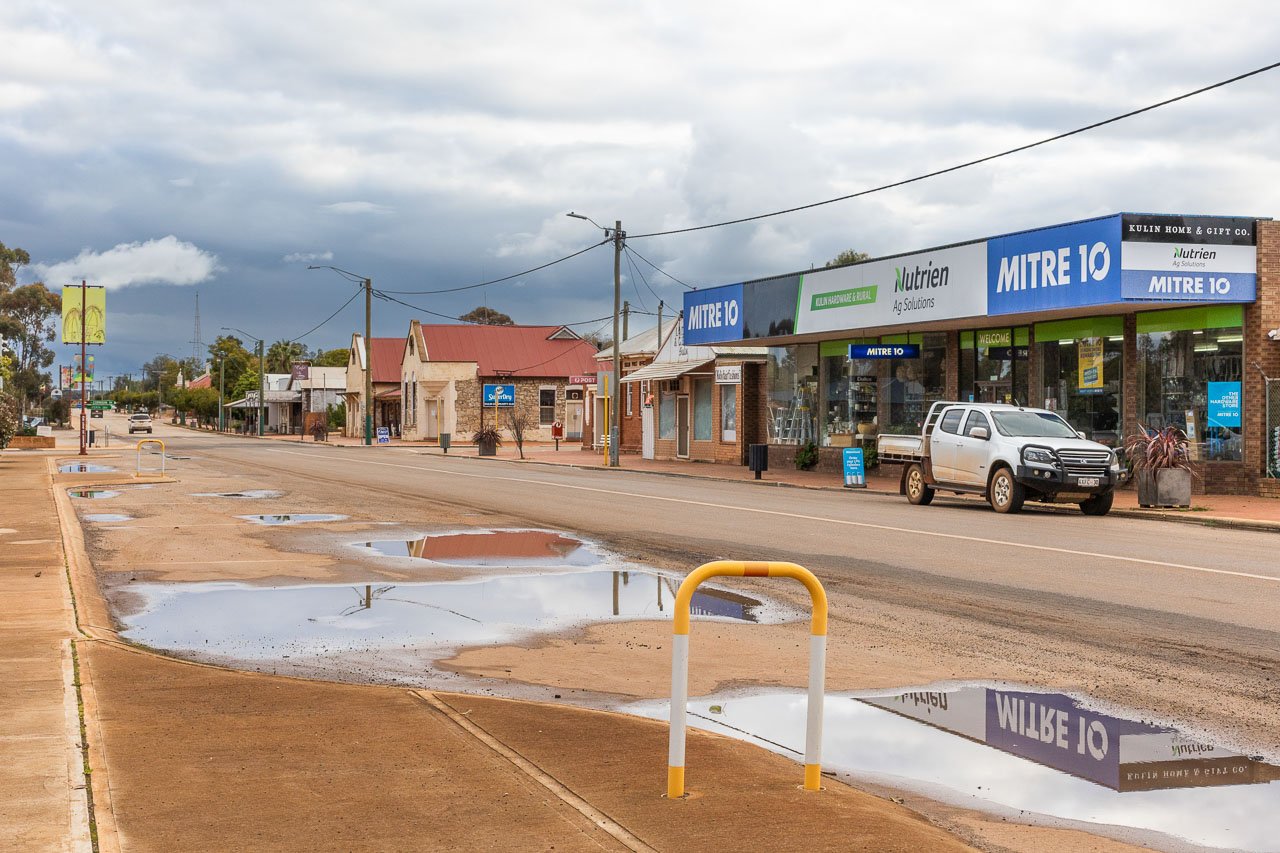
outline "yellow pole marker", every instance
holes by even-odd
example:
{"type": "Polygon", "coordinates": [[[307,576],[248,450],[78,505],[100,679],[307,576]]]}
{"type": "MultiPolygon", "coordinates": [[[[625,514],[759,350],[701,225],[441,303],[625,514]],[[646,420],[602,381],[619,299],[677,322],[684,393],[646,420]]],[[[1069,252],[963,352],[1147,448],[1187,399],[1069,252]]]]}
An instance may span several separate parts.
{"type": "Polygon", "coordinates": [[[810,571],[794,563],[775,562],[714,561],[701,566],[688,575],[677,591],[673,617],[672,688],[667,795],[671,800],[684,796],[686,722],[688,694],[688,644],[690,628],[690,604],[696,588],[707,579],[720,576],[735,577],[775,577],[796,579],[807,587],[812,601],[804,786],[805,790],[821,790],[821,756],[828,601],[822,585],[810,571]]]}
{"type": "Polygon", "coordinates": [[[603,449],[603,461],[607,467],[609,456],[609,425],[611,424],[610,411],[609,381],[608,377],[603,377],[604,390],[603,407],[603,423],[599,425],[603,439],[602,443],[603,449]]]}
{"type": "Polygon", "coordinates": [[[166,447],[163,441],[159,439],[152,438],[138,441],[136,446],[137,456],[136,476],[142,475],[141,464],[141,456],[143,444],[158,444],[161,448],[161,466],[159,472],[162,476],[165,472],[166,447]]]}

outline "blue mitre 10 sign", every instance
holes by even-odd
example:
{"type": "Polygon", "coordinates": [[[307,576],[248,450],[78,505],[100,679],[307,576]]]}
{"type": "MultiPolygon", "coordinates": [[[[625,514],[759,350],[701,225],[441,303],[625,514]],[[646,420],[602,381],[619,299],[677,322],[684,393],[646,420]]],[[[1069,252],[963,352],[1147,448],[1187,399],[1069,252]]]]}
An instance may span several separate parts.
{"type": "Polygon", "coordinates": [[[900,359],[915,359],[920,357],[920,345],[916,344],[849,344],[848,358],[852,360],[900,359]]]}

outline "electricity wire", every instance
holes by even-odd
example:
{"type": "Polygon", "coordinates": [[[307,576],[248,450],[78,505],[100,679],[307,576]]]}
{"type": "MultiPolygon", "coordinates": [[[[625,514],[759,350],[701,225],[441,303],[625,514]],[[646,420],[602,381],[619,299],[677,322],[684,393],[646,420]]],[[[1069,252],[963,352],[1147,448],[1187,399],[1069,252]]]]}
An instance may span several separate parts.
{"type": "Polygon", "coordinates": [[[865,196],[943,175],[1025,151],[1124,120],[1263,73],[1280,67],[1279,61],[1159,102],[1049,137],[993,154],[909,178],[833,198],[776,211],[703,225],[639,234],[629,234],[627,239],[631,240],[688,233],[771,218],[865,196]]]}
{"type": "Polygon", "coordinates": [[[491,280],[463,286],[431,290],[398,290],[382,291],[386,293],[405,295],[431,295],[464,291],[504,282],[537,272],[579,256],[611,241],[609,237],[600,242],[589,246],[571,254],[523,271],[491,280]]]}
{"type": "Polygon", "coordinates": [[[668,273],[664,270],[627,245],[625,247],[626,251],[635,255],[658,272],[686,288],[692,290],[696,288],[684,282],[668,273]]]}
{"type": "Polygon", "coordinates": [[[287,342],[292,343],[299,342],[325,325],[332,320],[348,306],[361,294],[361,290],[357,290],[346,302],[324,320],[311,329],[301,335],[288,339],[287,342]]]}

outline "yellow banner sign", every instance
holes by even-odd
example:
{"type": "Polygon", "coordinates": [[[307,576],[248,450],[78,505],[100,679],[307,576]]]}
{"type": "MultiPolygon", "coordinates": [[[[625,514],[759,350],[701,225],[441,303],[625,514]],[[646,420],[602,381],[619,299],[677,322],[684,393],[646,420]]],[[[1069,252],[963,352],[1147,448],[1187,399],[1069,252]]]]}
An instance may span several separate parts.
{"type": "Polygon", "coordinates": [[[1078,386],[1080,390],[1093,389],[1100,389],[1105,387],[1104,371],[1104,339],[1100,337],[1078,339],[1078,386]]]}
{"type": "Polygon", "coordinates": [[[62,294],[62,344],[79,344],[83,342],[90,344],[105,344],[105,287],[90,287],[64,286],[62,294]]]}

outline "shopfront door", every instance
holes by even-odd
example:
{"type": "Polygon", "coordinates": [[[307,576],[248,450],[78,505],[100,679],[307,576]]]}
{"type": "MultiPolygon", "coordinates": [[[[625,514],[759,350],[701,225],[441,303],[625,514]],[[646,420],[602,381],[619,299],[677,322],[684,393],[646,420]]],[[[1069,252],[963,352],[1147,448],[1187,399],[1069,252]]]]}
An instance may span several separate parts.
{"type": "Polygon", "coordinates": [[[567,401],[565,405],[565,438],[573,440],[581,440],[583,425],[583,403],[579,401],[567,401]]]}
{"type": "Polygon", "coordinates": [[[983,330],[976,333],[976,347],[964,353],[974,358],[973,367],[974,385],[972,392],[974,401],[990,403],[1015,403],[1026,404],[1029,399],[1029,358],[1028,331],[1025,327],[1018,329],[983,330]]]}
{"type": "Polygon", "coordinates": [[[689,457],[690,436],[689,397],[685,395],[677,396],[676,409],[677,456],[681,458],[689,457]]]}
{"type": "Polygon", "coordinates": [[[425,437],[429,440],[434,440],[439,438],[440,431],[440,401],[436,399],[428,399],[424,401],[425,403],[425,437]]]}

